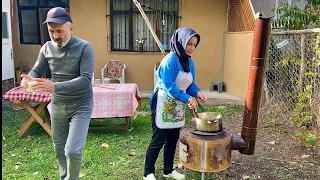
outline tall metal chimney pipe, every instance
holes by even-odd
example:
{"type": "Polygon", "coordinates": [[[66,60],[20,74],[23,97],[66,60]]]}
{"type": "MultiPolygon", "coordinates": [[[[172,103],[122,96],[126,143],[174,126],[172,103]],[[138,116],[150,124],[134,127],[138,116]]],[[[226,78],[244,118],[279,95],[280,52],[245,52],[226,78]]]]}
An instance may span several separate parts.
{"type": "Polygon", "coordinates": [[[240,153],[250,155],[254,154],[255,142],[256,140],[258,115],[260,106],[261,93],[265,76],[266,61],[268,53],[269,43],[269,39],[271,31],[271,18],[264,18],[263,14],[259,14],[259,17],[255,21],[254,34],[252,51],[249,76],[248,85],[245,104],[244,111],[243,123],[241,136],[245,144],[245,148],[239,150],[240,153]]]}

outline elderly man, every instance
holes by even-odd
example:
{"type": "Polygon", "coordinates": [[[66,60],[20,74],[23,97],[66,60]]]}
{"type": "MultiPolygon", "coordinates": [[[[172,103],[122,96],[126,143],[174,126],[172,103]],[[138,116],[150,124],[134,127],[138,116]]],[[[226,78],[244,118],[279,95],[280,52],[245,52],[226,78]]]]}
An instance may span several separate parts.
{"type": "Polygon", "coordinates": [[[27,81],[37,81],[30,87],[36,92],[53,92],[53,96],[51,101],[47,107],[51,116],[51,126],[53,134],[52,138],[56,155],[59,165],[60,178],[66,180],[74,180],[78,179],[82,160],[82,150],[86,140],[93,107],[93,94],[91,81],[93,74],[94,62],[93,49],[89,42],[80,39],[72,35],[73,29],[72,20],[69,14],[64,8],[57,7],[48,11],[46,22],[51,41],[46,42],[41,49],[36,62],[31,71],[26,75],[22,75],[21,87],[27,88],[28,84],[27,81]],[[41,78],[47,68],[50,68],[52,75],[52,80],[44,79],[41,78]]]}

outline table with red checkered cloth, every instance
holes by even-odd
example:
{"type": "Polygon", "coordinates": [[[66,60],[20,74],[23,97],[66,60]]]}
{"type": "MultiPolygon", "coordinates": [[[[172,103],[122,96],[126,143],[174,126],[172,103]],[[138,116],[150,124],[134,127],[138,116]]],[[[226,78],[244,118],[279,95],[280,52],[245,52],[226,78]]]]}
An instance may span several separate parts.
{"type": "MultiPolygon", "coordinates": [[[[139,90],[137,84],[133,83],[127,83],[123,84],[109,84],[95,85],[98,86],[103,86],[101,87],[93,87],[94,101],[94,106],[93,111],[92,118],[100,118],[119,117],[123,117],[134,116],[137,107],[138,107],[140,99],[141,99],[139,90]],[[111,89],[105,89],[109,87],[111,89]]],[[[20,87],[15,87],[3,95],[3,98],[10,101],[21,100],[41,102],[50,102],[53,93],[47,92],[40,92],[28,93],[24,88],[20,87]]]]}
{"type": "Polygon", "coordinates": [[[92,118],[99,118],[120,117],[127,117],[134,116],[136,109],[138,106],[141,98],[139,90],[137,84],[133,83],[127,83],[123,84],[106,84],[96,85],[93,87],[94,97],[94,106],[93,111],[92,118]]]}
{"type": "Polygon", "coordinates": [[[14,101],[21,100],[31,101],[42,102],[49,102],[51,101],[52,93],[48,92],[36,92],[32,93],[26,92],[27,91],[23,88],[19,86],[20,87],[16,87],[10,90],[3,95],[4,100],[14,101]]]}
{"type": "Polygon", "coordinates": [[[36,92],[32,93],[26,92],[27,91],[23,88],[19,86],[12,89],[7,92],[3,95],[4,100],[15,101],[21,101],[21,104],[27,109],[30,114],[29,118],[25,120],[16,136],[21,137],[27,130],[34,121],[37,121],[44,129],[50,136],[52,136],[52,132],[50,126],[50,116],[48,112],[46,107],[49,102],[51,101],[52,93],[48,92],[36,92]],[[30,105],[31,100],[32,101],[40,102],[40,104],[35,107],[31,107],[30,105]],[[39,113],[43,110],[45,110],[45,119],[42,119],[39,113]]]}

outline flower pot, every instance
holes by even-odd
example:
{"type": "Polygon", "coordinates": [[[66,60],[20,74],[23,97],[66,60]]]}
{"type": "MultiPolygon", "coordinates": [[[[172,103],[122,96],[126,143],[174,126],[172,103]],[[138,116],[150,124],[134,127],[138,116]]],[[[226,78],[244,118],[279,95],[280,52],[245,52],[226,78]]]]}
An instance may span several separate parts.
{"type": "Polygon", "coordinates": [[[144,52],[143,51],[143,46],[140,46],[139,49],[140,53],[144,52]]]}

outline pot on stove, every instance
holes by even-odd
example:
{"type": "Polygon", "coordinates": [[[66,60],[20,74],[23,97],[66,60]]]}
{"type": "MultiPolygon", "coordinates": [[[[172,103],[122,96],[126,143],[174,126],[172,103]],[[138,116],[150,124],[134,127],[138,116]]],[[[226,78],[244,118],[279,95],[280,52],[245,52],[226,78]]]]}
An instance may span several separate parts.
{"type": "Polygon", "coordinates": [[[195,121],[195,128],[200,131],[209,132],[217,132],[222,130],[222,118],[221,114],[212,112],[204,112],[202,113],[198,113],[198,117],[194,117],[195,121]]]}
{"type": "Polygon", "coordinates": [[[218,132],[222,130],[222,118],[221,114],[213,112],[204,112],[204,109],[198,101],[197,99],[198,105],[198,106],[199,106],[202,112],[203,113],[197,113],[193,108],[192,113],[191,113],[195,122],[195,128],[200,131],[207,132],[218,132]]]}

